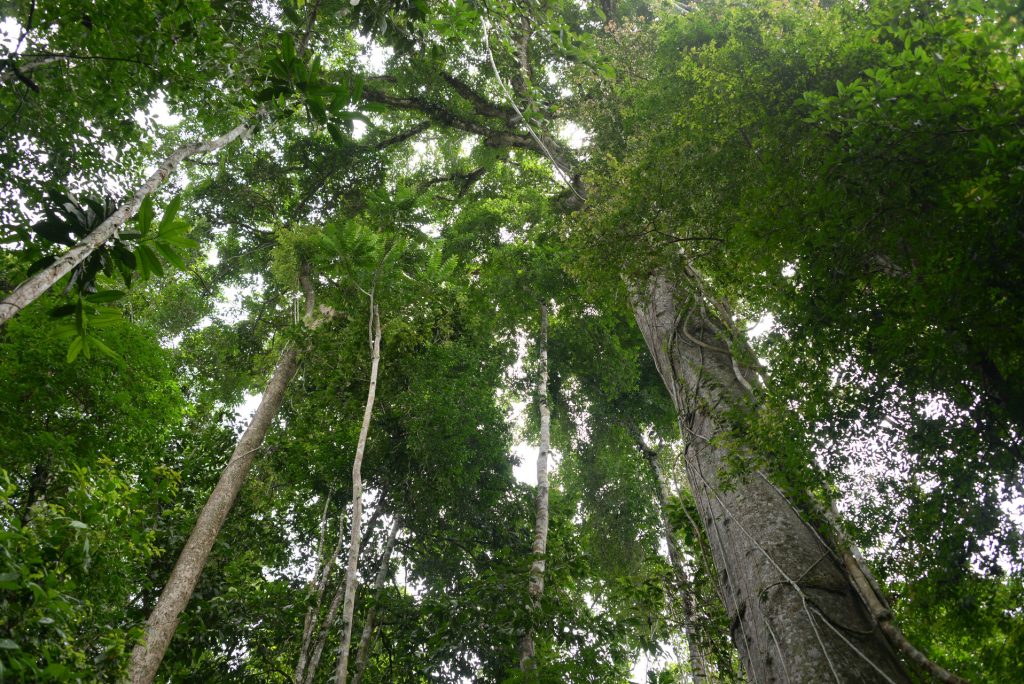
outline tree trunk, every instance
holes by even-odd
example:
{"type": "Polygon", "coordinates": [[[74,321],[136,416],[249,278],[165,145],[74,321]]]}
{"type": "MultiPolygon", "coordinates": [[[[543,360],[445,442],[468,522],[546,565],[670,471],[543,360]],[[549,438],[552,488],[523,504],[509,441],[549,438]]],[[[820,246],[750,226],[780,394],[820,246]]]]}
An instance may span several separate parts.
{"type": "Polygon", "coordinates": [[[315,596],[315,602],[308,607],[304,621],[299,657],[293,679],[296,684],[302,684],[309,658],[316,621],[321,611],[324,595],[333,566],[339,555],[344,538],[344,509],[340,517],[338,538],[332,553],[328,556],[325,555],[326,543],[327,515],[330,499],[328,495],[321,521],[321,530],[317,550],[317,563],[310,581],[307,600],[315,596]]]}
{"type": "MultiPolygon", "coordinates": [[[[340,608],[344,595],[344,591],[347,584],[347,575],[342,575],[339,581],[326,615],[320,627],[318,639],[313,648],[304,676],[304,684],[312,684],[318,669],[323,650],[340,608]]],[[[378,506],[371,516],[366,528],[366,536],[370,537],[383,509],[378,506]]]]}
{"type": "MultiPolygon", "coordinates": [[[[540,371],[536,387],[536,395],[540,416],[540,429],[537,468],[537,488],[535,528],[532,550],[534,558],[531,565],[528,588],[533,610],[538,611],[544,588],[545,561],[549,518],[549,505],[548,459],[550,451],[550,409],[548,403],[548,370],[547,341],[548,329],[547,306],[543,302],[540,306],[539,329],[537,342],[540,371]]],[[[531,670],[536,668],[536,655],[532,629],[528,629],[520,641],[520,670],[531,670]]]]}
{"type": "Polygon", "coordinates": [[[362,491],[361,466],[374,405],[379,364],[381,335],[379,314],[376,302],[371,295],[371,321],[372,335],[371,370],[368,394],[354,460],[352,474],[352,494],[353,508],[350,543],[345,586],[341,636],[335,680],[336,684],[346,684],[348,664],[355,601],[358,584],[358,560],[361,538],[362,491]]]}
{"type": "Polygon", "coordinates": [[[726,609],[732,621],[731,633],[751,682],[781,682],[909,682],[906,673],[876,621],[871,617],[839,560],[768,479],[764,469],[755,465],[755,455],[727,433],[729,412],[741,412],[751,405],[753,374],[742,369],[729,350],[729,324],[707,307],[698,273],[687,267],[681,279],[687,292],[679,292],[664,275],[652,276],[643,291],[632,293],[636,320],[677,410],[685,446],[685,464],[703,525],[707,531],[726,609]],[[723,470],[734,464],[748,465],[747,472],[727,480],[723,470]],[[680,294],[689,294],[689,303],[680,301],[680,294]]]}
{"type": "Polygon", "coordinates": [[[670,563],[676,578],[677,591],[672,593],[672,602],[677,604],[681,610],[691,672],[691,676],[694,684],[703,684],[708,681],[707,664],[696,633],[696,603],[693,583],[685,566],[684,557],[678,543],[677,533],[668,514],[668,505],[670,498],[670,491],[662,470],[658,451],[649,447],[643,440],[642,436],[637,433],[638,446],[649,462],[656,483],[659,513],[662,526],[662,531],[666,541],[670,563]]]}
{"type": "Polygon", "coordinates": [[[255,125],[255,120],[240,124],[223,135],[200,143],[193,143],[180,147],[167,157],[136,191],[132,197],[84,238],[62,255],[52,264],[32,275],[24,281],[0,303],[0,327],[43,294],[55,283],[84,261],[98,248],[118,235],[125,223],[135,215],[145,198],[159,188],[184,160],[196,155],[212,152],[220,149],[237,139],[246,139],[255,125]]]}
{"type": "Polygon", "coordinates": [[[133,649],[129,673],[132,684],[149,684],[153,679],[180,620],[180,616],[190,599],[216,539],[242,487],[254,461],[255,453],[262,446],[264,438],[282,403],[286,387],[296,372],[298,365],[298,351],[290,345],[283,352],[249,425],[237,443],[231,458],[224,468],[197,521],[147,622],[145,640],[133,649]]]}
{"type": "MultiPolygon", "coordinates": [[[[145,640],[134,647],[129,666],[129,679],[132,684],[149,684],[153,679],[178,625],[182,611],[186,608],[217,537],[244,483],[259,448],[283,401],[285,390],[297,371],[299,355],[294,346],[288,345],[284,350],[247,428],[237,443],[230,460],[225,466],[196,523],[147,622],[145,640]]],[[[299,279],[305,302],[305,324],[312,329],[323,323],[324,317],[314,319],[315,298],[308,262],[301,265],[299,279]]]]}
{"type": "Polygon", "coordinates": [[[54,63],[66,60],[68,57],[57,55],[44,57],[30,62],[25,62],[18,64],[14,61],[16,57],[12,55],[5,60],[0,65],[0,69],[7,69],[0,72],[0,85],[4,84],[10,81],[19,80],[27,86],[38,92],[39,86],[28,76],[36,69],[54,63]]]}
{"type": "Polygon", "coordinates": [[[382,554],[377,574],[374,583],[374,599],[368,610],[357,651],[354,673],[351,684],[360,684],[368,662],[371,642],[374,634],[377,608],[387,576],[390,565],[390,560],[396,541],[400,522],[396,519],[393,523],[382,554]]]}

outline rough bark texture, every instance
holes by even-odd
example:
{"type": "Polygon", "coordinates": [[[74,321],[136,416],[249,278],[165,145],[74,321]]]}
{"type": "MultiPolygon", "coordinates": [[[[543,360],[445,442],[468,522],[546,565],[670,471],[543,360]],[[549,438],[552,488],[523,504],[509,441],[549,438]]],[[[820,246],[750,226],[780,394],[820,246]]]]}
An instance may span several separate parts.
{"type": "MultiPolygon", "coordinates": [[[[147,621],[145,640],[134,647],[129,667],[129,680],[134,684],[149,684],[154,678],[179,622],[181,613],[186,608],[218,535],[243,485],[266,434],[281,406],[286,388],[298,370],[299,352],[294,346],[288,345],[282,353],[248,426],[237,443],[232,455],[204,506],[160,596],[147,621]]],[[[315,298],[308,264],[303,262],[299,278],[305,301],[305,321],[312,330],[324,321],[324,317],[314,319],[315,298]]]]}
{"type": "MultiPolygon", "coordinates": [[[[537,381],[536,394],[540,417],[539,447],[537,465],[536,515],[532,551],[534,557],[531,565],[528,591],[534,610],[538,609],[544,589],[545,558],[549,523],[549,497],[548,460],[550,452],[550,410],[548,402],[548,367],[547,344],[548,322],[546,304],[542,303],[540,307],[539,333],[537,341],[540,373],[537,381]]],[[[536,655],[532,631],[527,630],[520,642],[520,666],[522,670],[534,669],[536,665],[536,655]]]]}
{"type": "Polygon", "coordinates": [[[361,540],[362,489],[361,466],[371,420],[376,391],[377,377],[379,367],[381,334],[379,314],[375,300],[371,300],[371,323],[372,335],[371,370],[368,394],[353,464],[352,477],[352,496],[353,506],[351,532],[344,597],[342,621],[342,629],[335,680],[339,684],[346,683],[356,594],[358,586],[358,558],[361,540]]]}
{"type": "Polygon", "coordinates": [[[840,562],[757,467],[727,483],[722,472],[731,463],[749,461],[754,456],[735,443],[721,439],[728,429],[727,414],[750,404],[753,374],[741,368],[728,349],[729,328],[702,297],[698,274],[686,268],[679,291],[665,276],[655,275],[633,294],[635,317],[678,412],[684,441],[686,469],[708,538],[731,625],[732,636],[752,683],[784,682],[908,682],[907,675],[877,623],[868,612],[840,562]]]}
{"type": "Polygon", "coordinates": [[[264,438],[282,403],[286,387],[295,374],[298,366],[298,351],[290,345],[282,354],[249,425],[237,443],[231,458],[223,470],[201,513],[147,622],[144,641],[134,648],[130,664],[129,677],[132,684],[149,684],[153,680],[178,624],[182,613],[190,599],[216,539],[244,483],[253,463],[256,451],[262,446],[264,438]]]}
{"type": "Polygon", "coordinates": [[[696,604],[691,577],[686,567],[675,528],[668,514],[668,505],[670,498],[670,490],[662,470],[659,453],[645,444],[638,434],[638,445],[650,464],[656,484],[660,518],[663,534],[666,540],[670,562],[676,577],[677,591],[672,593],[672,599],[681,610],[691,672],[690,673],[694,684],[703,684],[708,681],[705,658],[696,634],[696,604]]]}
{"type": "Polygon", "coordinates": [[[370,648],[376,625],[377,606],[385,583],[390,565],[390,561],[400,527],[397,518],[393,523],[383,550],[377,574],[374,581],[374,598],[368,610],[357,651],[353,676],[350,684],[360,684],[368,663],[370,648]]]}
{"type": "Polygon", "coordinates": [[[245,139],[251,132],[255,122],[247,122],[237,126],[223,135],[200,143],[194,143],[180,147],[164,160],[139,188],[132,197],[84,238],[62,255],[51,265],[39,271],[24,281],[0,303],[0,327],[48,290],[53,284],[80,264],[99,247],[117,235],[128,220],[133,217],[147,196],[156,191],[170,176],[183,161],[195,155],[212,152],[224,147],[236,139],[245,139]]]}

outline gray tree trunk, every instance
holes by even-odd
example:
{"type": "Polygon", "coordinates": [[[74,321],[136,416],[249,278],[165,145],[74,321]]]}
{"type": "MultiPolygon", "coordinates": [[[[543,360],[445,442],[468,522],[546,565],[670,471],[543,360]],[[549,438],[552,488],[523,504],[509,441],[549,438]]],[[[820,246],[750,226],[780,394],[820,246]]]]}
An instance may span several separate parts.
{"type": "MultiPolygon", "coordinates": [[[[550,452],[550,410],[548,402],[548,367],[547,344],[548,327],[547,306],[544,302],[540,305],[539,322],[539,330],[537,342],[540,371],[536,387],[536,395],[540,416],[539,450],[538,449],[536,508],[534,539],[532,547],[533,559],[531,564],[528,590],[533,609],[538,611],[544,588],[545,559],[549,521],[549,497],[548,460],[550,452]]],[[[536,669],[536,654],[532,630],[528,629],[520,641],[520,669],[525,670],[536,669]]]]}
{"type": "Polygon", "coordinates": [[[315,596],[315,600],[308,608],[305,616],[299,656],[293,678],[295,684],[301,684],[304,680],[317,620],[322,608],[324,595],[333,566],[340,553],[344,538],[344,510],[340,517],[338,538],[334,548],[330,555],[325,555],[326,551],[327,514],[330,502],[330,495],[325,504],[317,550],[317,563],[310,581],[307,600],[315,596]]]}
{"type": "Polygon", "coordinates": [[[342,621],[342,628],[335,679],[336,684],[345,684],[347,678],[349,654],[351,642],[355,600],[358,586],[358,561],[361,539],[362,491],[361,466],[374,406],[379,365],[381,334],[379,314],[376,302],[371,296],[371,372],[367,400],[353,464],[352,477],[352,496],[353,506],[351,532],[344,597],[342,621]]]}
{"type": "Polygon", "coordinates": [[[49,266],[35,273],[24,281],[0,303],[0,327],[43,294],[55,283],[84,261],[100,246],[117,236],[127,221],[134,216],[147,196],[156,191],[170,176],[184,160],[196,155],[212,152],[220,149],[237,139],[244,139],[250,134],[255,124],[255,120],[240,124],[223,135],[201,142],[182,146],[169,155],[144,182],[127,202],[123,204],[109,217],[49,266]]]}
{"type": "Polygon", "coordinates": [[[703,295],[699,275],[687,266],[678,289],[664,275],[655,275],[633,294],[633,309],[640,329],[679,414],[679,422],[686,448],[685,463],[702,523],[706,528],[734,640],[750,680],[757,683],[779,682],[810,683],[886,682],[902,684],[909,681],[902,665],[879,626],[866,609],[840,561],[753,462],[755,455],[728,435],[728,412],[744,410],[751,405],[754,374],[742,368],[727,347],[731,338],[729,325],[703,295]],[[751,464],[750,471],[727,482],[723,472],[728,464],[751,464]]]}
{"type": "Polygon", "coordinates": [[[144,641],[133,648],[129,672],[130,681],[134,684],[149,684],[153,680],[180,620],[180,616],[190,599],[216,539],[241,489],[252,466],[256,452],[261,448],[265,436],[282,403],[286,387],[296,372],[298,365],[298,352],[292,345],[283,351],[252,420],[237,443],[230,460],[225,466],[198,519],[147,622],[144,641]]]}
{"type": "Polygon", "coordinates": [[[360,684],[368,663],[371,643],[373,638],[376,624],[377,605],[380,599],[390,565],[390,561],[400,526],[397,518],[393,523],[383,550],[377,574],[374,581],[374,598],[368,609],[357,651],[353,676],[350,684],[360,684]]]}
{"type": "MultiPolygon", "coordinates": [[[[188,604],[217,537],[250,471],[257,451],[262,447],[265,436],[281,406],[287,386],[297,371],[300,354],[294,346],[288,344],[282,353],[249,424],[237,443],[232,455],[200,514],[161,594],[147,621],[144,641],[134,647],[129,665],[129,681],[133,684],[149,684],[154,678],[180,620],[180,616],[188,604]]],[[[305,301],[305,324],[315,329],[325,318],[314,319],[315,303],[314,292],[308,264],[303,263],[299,278],[305,301]]]]}

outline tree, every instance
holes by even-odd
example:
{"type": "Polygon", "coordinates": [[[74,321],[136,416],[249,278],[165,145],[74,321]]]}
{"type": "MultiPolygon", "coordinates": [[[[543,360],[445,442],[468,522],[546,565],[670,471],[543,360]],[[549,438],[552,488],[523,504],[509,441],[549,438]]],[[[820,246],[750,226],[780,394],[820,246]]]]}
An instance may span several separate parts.
{"type": "Polygon", "coordinates": [[[34,277],[40,297],[0,330],[0,371],[14,389],[0,400],[0,446],[15,456],[0,479],[0,676],[27,681],[125,677],[132,647],[145,656],[144,616],[167,638],[157,678],[313,682],[353,677],[360,682],[487,681],[624,682],[640,652],[672,659],[649,679],[779,680],[961,681],[938,662],[978,680],[1019,679],[1020,526],[1013,514],[1020,474],[1018,253],[1020,26],[1009,6],[888,0],[874,6],[712,2],[656,9],[641,3],[359,1],[91,3],[62,0],[1,11],[8,35],[0,63],[3,242],[0,287],[5,297],[34,277]],[[541,443],[540,488],[525,487],[512,476],[519,442],[541,443]],[[186,152],[250,121],[251,140],[208,156],[186,152]],[[227,470],[221,458],[247,441],[261,445],[227,470]],[[148,119],[165,104],[181,123],[162,127],[148,119]],[[263,398],[249,431],[234,415],[263,398]]]}

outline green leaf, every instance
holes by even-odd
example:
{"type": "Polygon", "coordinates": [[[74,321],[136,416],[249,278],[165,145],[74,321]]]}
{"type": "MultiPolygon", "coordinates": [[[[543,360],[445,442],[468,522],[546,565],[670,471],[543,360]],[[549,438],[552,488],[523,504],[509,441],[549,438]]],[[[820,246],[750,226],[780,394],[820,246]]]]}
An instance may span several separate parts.
{"type": "Polygon", "coordinates": [[[186,264],[183,258],[170,246],[163,241],[155,241],[152,245],[167,261],[179,269],[183,269],[186,268],[186,264]]]}
{"type": "Polygon", "coordinates": [[[158,226],[158,233],[162,233],[173,223],[182,204],[182,195],[179,194],[172,198],[165,209],[164,213],[158,226]]]}
{"type": "Polygon", "coordinates": [[[164,273],[163,267],[158,257],[148,244],[140,244],[135,253],[139,264],[140,275],[143,279],[147,279],[152,275],[162,276],[164,273]]]}
{"type": "Polygon", "coordinates": [[[286,32],[282,36],[281,54],[285,64],[290,66],[291,63],[295,61],[296,57],[294,42],[290,34],[286,32]]]}
{"type": "Polygon", "coordinates": [[[330,122],[326,124],[326,128],[333,142],[337,145],[342,146],[347,142],[347,138],[341,130],[335,123],[330,122]]]}
{"type": "Polygon", "coordinates": [[[78,303],[71,303],[58,306],[49,311],[49,316],[53,318],[60,318],[72,315],[78,310],[78,303]]]}
{"type": "Polygon", "coordinates": [[[71,228],[66,222],[55,216],[50,216],[45,219],[33,225],[30,229],[41,237],[53,243],[63,244],[67,246],[72,246],[77,243],[71,235],[71,228]]]}
{"type": "Polygon", "coordinates": [[[85,296],[86,301],[97,304],[112,302],[124,297],[126,293],[124,291],[116,290],[109,290],[107,291],[97,292],[85,296]]]}
{"type": "Polygon", "coordinates": [[[2,638],[4,639],[0,639],[0,649],[11,650],[17,650],[21,648],[13,640],[6,638],[2,638]]]}
{"type": "Polygon", "coordinates": [[[25,272],[30,276],[40,271],[53,264],[56,260],[56,255],[51,255],[42,258],[32,263],[25,272]]]}
{"type": "Polygon", "coordinates": [[[147,195],[140,206],[137,217],[139,230],[138,231],[142,236],[146,236],[152,226],[154,214],[152,196],[147,195]]]}
{"type": "Polygon", "coordinates": [[[83,350],[85,341],[83,336],[79,335],[74,338],[70,344],[67,352],[66,361],[68,363],[74,362],[75,360],[83,350]]]}
{"type": "Polygon", "coordinates": [[[160,242],[187,250],[197,249],[200,245],[197,241],[182,235],[175,235],[162,236],[160,242]]]}
{"type": "Polygon", "coordinates": [[[122,364],[125,362],[122,356],[113,350],[95,336],[90,336],[88,343],[104,355],[122,364]]]}

